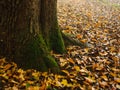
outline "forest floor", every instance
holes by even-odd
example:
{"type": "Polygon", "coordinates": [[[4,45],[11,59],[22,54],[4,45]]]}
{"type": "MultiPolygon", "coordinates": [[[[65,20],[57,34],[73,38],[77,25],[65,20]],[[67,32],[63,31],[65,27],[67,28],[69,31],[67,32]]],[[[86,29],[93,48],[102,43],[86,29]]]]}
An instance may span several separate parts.
{"type": "Polygon", "coordinates": [[[87,42],[89,46],[88,48],[82,48],[78,46],[72,46],[72,45],[67,47],[67,53],[62,55],[60,54],[53,54],[57,61],[61,69],[63,75],[59,75],[51,73],[46,72],[42,73],[35,70],[29,70],[25,71],[16,67],[18,66],[14,63],[9,63],[4,60],[6,59],[1,59],[0,62],[0,90],[2,90],[2,86],[4,86],[5,90],[25,90],[23,89],[30,90],[120,90],[120,0],[59,0],[58,3],[58,18],[60,27],[62,31],[62,32],[66,33],[73,38],[78,40],[81,42],[85,43],[87,42]]]}

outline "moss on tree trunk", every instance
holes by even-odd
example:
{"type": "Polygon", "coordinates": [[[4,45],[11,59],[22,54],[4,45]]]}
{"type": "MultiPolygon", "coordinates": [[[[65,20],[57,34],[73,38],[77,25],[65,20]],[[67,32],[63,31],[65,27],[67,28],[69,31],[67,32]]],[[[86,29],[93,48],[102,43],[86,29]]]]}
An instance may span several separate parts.
{"type": "Polygon", "coordinates": [[[51,68],[53,71],[56,67],[59,72],[59,68],[55,60],[50,54],[47,48],[45,42],[44,44],[44,40],[41,35],[36,35],[38,36],[33,37],[32,36],[29,40],[20,51],[21,52],[20,55],[15,54],[17,55],[15,55],[17,60],[17,62],[19,65],[21,67],[25,69],[33,69],[33,68],[37,70],[43,71],[47,71],[51,68]],[[18,60],[21,59],[23,60],[18,60]]]}
{"type": "Polygon", "coordinates": [[[65,48],[63,39],[61,35],[61,33],[58,27],[55,29],[54,28],[55,32],[54,30],[50,35],[50,43],[51,41],[50,45],[51,49],[56,52],[59,53],[64,53],[65,52],[65,48]]]}

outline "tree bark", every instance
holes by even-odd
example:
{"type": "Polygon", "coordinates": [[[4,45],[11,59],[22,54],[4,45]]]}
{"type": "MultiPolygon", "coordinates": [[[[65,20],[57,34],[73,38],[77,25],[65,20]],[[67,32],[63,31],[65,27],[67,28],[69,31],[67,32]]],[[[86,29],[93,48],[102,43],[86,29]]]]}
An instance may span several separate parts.
{"type": "Polygon", "coordinates": [[[11,58],[12,56],[12,59],[11,60],[17,63],[19,67],[21,67],[25,69],[30,69],[28,68],[36,69],[42,71],[48,71],[49,69],[53,70],[53,72],[59,71],[59,68],[54,58],[50,55],[50,51],[52,50],[55,52],[59,53],[63,53],[65,50],[64,43],[58,26],[57,19],[57,8],[56,10],[57,4],[57,0],[0,0],[0,43],[4,44],[0,46],[2,50],[1,54],[11,58]]]}

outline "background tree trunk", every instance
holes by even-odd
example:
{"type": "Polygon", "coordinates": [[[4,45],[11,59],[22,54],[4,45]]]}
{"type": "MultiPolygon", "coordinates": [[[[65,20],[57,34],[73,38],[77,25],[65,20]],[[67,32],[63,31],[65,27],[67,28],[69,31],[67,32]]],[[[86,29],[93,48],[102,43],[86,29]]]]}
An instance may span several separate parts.
{"type": "Polygon", "coordinates": [[[52,50],[58,53],[63,53],[65,50],[64,43],[62,39],[61,34],[58,27],[57,18],[57,8],[56,10],[57,4],[57,0],[0,0],[0,37],[1,43],[5,45],[2,46],[2,48],[4,48],[2,52],[0,52],[8,57],[12,58],[11,60],[15,62],[21,67],[26,68],[24,69],[32,68],[43,71],[48,71],[49,67],[50,68],[55,71],[59,70],[59,68],[53,57],[50,55],[50,51],[52,50]],[[3,51],[6,53],[2,53],[3,51]]]}

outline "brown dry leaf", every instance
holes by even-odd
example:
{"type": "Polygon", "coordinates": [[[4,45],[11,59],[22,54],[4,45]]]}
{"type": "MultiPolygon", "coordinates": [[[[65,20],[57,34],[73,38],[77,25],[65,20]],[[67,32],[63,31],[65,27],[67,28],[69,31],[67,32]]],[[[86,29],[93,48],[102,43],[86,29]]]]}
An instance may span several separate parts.
{"type": "Polygon", "coordinates": [[[112,56],[112,59],[116,62],[118,62],[120,58],[116,56],[112,56]]]}
{"type": "Polygon", "coordinates": [[[92,38],[91,41],[94,42],[98,42],[98,40],[94,38],[92,38]]]}
{"type": "Polygon", "coordinates": [[[61,32],[66,33],[71,33],[71,31],[69,30],[64,30],[61,32]]]}
{"type": "Polygon", "coordinates": [[[120,72],[120,69],[116,69],[114,66],[113,68],[110,68],[115,72],[120,72]]]}
{"type": "Polygon", "coordinates": [[[66,60],[69,62],[73,64],[75,64],[74,60],[70,58],[71,59],[66,60]]]}
{"type": "Polygon", "coordinates": [[[83,73],[90,73],[88,71],[84,69],[80,69],[80,72],[83,73]]]}
{"type": "Polygon", "coordinates": [[[104,65],[103,64],[99,64],[101,65],[97,65],[99,66],[95,69],[98,70],[103,70],[104,69],[104,65]]]}
{"type": "Polygon", "coordinates": [[[94,71],[94,69],[95,69],[99,66],[98,63],[93,63],[92,67],[94,71]]]}
{"type": "Polygon", "coordinates": [[[99,82],[101,87],[109,86],[108,85],[108,83],[104,81],[101,81],[99,82]]]}
{"type": "Polygon", "coordinates": [[[117,89],[120,89],[120,85],[118,84],[116,85],[117,89]]]}
{"type": "Polygon", "coordinates": [[[94,79],[90,77],[85,77],[85,80],[90,83],[92,83],[96,82],[95,79],[94,79]]]}
{"type": "Polygon", "coordinates": [[[120,83],[120,78],[114,78],[114,81],[118,83],[120,83]]]}
{"type": "Polygon", "coordinates": [[[13,89],[11,90],[20,90],[15,86],[11,88],[13,89]]]}
{"type": "Polygon", "coordinates": [[[98,53],[102,56],[106,56],[108,54],[105,50],[104,52],[100,52],[98,53]]]}
{"type": "Polygon", "coordinates": [[[65,26],[67,27],[65,28],[70,30],[74,28],[71,26],[65,26]]]}
{"type": "Polygon", "coordinates": [[[38,89],[41,90],[46,90],[46,84],[44,84],[38,89]]]}
{"type": "Polygon", "coordinates": [[[114,46],[110,46],[112,47],[108,47],[110,48],[110,52],[112,52],[116,51],[116,48],[114,46]]]}
{"type": "Polygon", "coordinates": [[[8,65],[4,66],[4,70],[6,71],[7,70],[11,67],[11,64],[6,64],[8,65]]]}
{"type": "Polygon", "coordinates": [[[40,87],[36,86],[35,86],[31,86],[26,89],[28,90],[47,90],[40,87]]]}
{"type": "Polygon", "coordinates": [[[118,76],[117,75],[116,73],[110,72],[110,75],[114,77],[118,76]]]}
{"type": "Polygon", "coordinates": [[[104,32],[107,33],[110,31],[108,29],[104,29],[104,32]]]}

